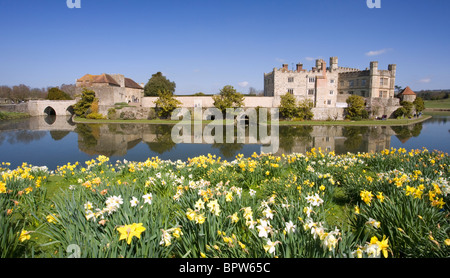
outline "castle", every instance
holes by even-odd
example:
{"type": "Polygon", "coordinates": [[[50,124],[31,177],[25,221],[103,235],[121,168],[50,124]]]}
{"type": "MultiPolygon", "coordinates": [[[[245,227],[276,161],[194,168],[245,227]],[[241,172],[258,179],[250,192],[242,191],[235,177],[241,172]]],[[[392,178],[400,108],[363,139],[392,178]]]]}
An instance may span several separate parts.
{"type": "MultiPolygon", "coordinates": [[[[338,66],[338,57],[331,57],[328,68],[324,59],[317,59],[314,67],[310,70],[303,69],[303,64],[297,64],[296,69],[289,70],[286,63],[280,69],[274,68],[272,72],[264,74],[264,96],[249,96],[244,98],[244,108],[262,107],[267,108],[277,108],[280,104],[280,98],[287,93],[294,95],[299,100],[306,99],[311,100],[314,104],[312,111],[314,115],[314,120],[341,120],[345,118],[346,101],[349,96],[356,95],[364,97],[366,101],[366,107],[371,117],[391,116],[394,111],[400,106],[400,99],[394,96],[396,72],[396,64],[390,64],[387,70],[378,69],[378,62],[371,62],[370,67],[363,70],[338,66]]],[[[139,84],[131,79],[119,74],[109,74],[93,75],[87,74],[77,80],[76,86],[79,94],[84,87],[94,90],[99,101],[99,112],[106,115],[108,108],[118,103],[127,103],[145,117],[150,109],[154,108],[157,97],[144,97],[144,84],[139,84]]],[[[204,108],[214,107],[214,102],[211,96],[175,96],[181,103],[181,107],[190,108],[200,105],[204,108]]]]}

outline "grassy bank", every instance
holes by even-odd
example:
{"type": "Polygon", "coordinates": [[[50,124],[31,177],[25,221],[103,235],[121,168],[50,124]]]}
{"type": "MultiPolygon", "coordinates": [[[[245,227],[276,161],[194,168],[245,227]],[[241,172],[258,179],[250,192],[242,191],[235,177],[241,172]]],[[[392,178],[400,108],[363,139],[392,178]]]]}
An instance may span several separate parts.
{"type": "Polygon", "coordinates": [[[313,149],[305,155],[295,154],[278,157],[267,155],[237,156],[234,161],[226,161],[211,155],[195,157],[183,162],[164,161],[154,158],[139,162],[111,162],[104,156],[81,163],[62,165],[54,172],[24,164],[16,169],[9,169],[6,163],[1,164],[0,193],[0,254],[4,257],[67,257],[73,254],[69,246],[78,248],[80,257],[94,258],[101,257],[126,258],[142,257],[161,258],[275,258],[321,258],[378,257],[397,258],[446,257],[450,255],[449,187],[450,171],[450,157],[445,154],[423,150],[389,149],[380,153],[336,155],[313,149]]]}
{"type": "Polygon", "coordinates": [[[439,100],[426,100],[424,101],[426,109],[428,110],[443,109],[450,111],[450,99],[443,99],[439,100]]]}
{"type": "MultiPolygon", "coordinates": [[[[409,125],[425,121],[433,116],[425,115],[419,118],[405,119],[374,120],[348,121],[350,120],[334,121],[288,121],[280,120],[279,123],[281,125],[308,125],[312,126],[321,125],[336,125],[369,126],[396,126],[409,125]]],[[[113,120],[103,119],[105,120],[89,119],[75,117],[73,122],[80,123],[102,123],[106,124],[111,123],[124,124],[128,123],[137,124],[176,124],[181,121],[167,120],[158,119],[152,120],[113,120]]],[[[202,121],[202,123],[207,124],[211,123],[213,121],[202,121]]],[[[270,121],[267,123],[270,124],[270,121]]]]}
{"type": "Polygon", "coordinates": [[[26,113],[11,112],[1,111],[0,112],[0,120],[11,120],[25,118],[30,117],[30,115],[26,113]]]}

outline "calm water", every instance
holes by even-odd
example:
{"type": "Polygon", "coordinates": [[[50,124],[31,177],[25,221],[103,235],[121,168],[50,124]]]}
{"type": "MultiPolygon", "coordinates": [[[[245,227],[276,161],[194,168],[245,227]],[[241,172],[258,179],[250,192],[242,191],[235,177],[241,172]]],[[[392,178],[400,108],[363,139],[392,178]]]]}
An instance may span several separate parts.
{"type": "MultiPolygon", "coordinates": [[[[86,124],[75,124],[65,117],[33,117],[33,118],[15,121],[0,122],[0,162],[10,162],[12,167],[16,167],[24,162],[38,166],[46,166],[52,169],[67,163],[83,162],[95,158],[99,155],[106,155],[113,161],[125,159],[131,161],[144,161],[148,158],[157,157],[174,161],[179,159],[184,160],[201,155],[214,154],[228,160],[234,159],[237,154],[251,155],[255,152],[259,154],[261,150],[262,144],[240,144],[236,143],[228,144],[209,144],[205,143],[191,144],[175,144],[171,139],[172,125],[116,124],[104,124],[100,125],[86,124]]],[[[426,122],[405,127],[299,126],[280,126],[279,133],[279,149],[277,154],[304,153],[315,147],[341,154],[349,152],[378,152],[389,147],[412,149],[421,149],[425,147],[430,150],[439,150],[450,154],[450,113],[444,114],[440,113],[426,122]]]]}

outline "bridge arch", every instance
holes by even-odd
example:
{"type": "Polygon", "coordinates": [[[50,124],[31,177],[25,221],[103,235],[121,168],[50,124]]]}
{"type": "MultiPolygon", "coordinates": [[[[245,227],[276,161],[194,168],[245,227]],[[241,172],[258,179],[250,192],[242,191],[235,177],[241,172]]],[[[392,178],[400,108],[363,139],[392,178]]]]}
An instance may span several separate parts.
{"type": "Polygon", "coordinates": [[[50,106],[47,106],[44,110],[44,114],[45,114],[49,116],[56,116],[56,112],[54,108],[50,106]]]}
{"type": "Polygon", "coordinates": [[[72,106],[68,106],[66,110],[66,112],[69,113],[67,114],[72,116],[75,115],[75,111],[73,106],[71,105],[72,106]]]}

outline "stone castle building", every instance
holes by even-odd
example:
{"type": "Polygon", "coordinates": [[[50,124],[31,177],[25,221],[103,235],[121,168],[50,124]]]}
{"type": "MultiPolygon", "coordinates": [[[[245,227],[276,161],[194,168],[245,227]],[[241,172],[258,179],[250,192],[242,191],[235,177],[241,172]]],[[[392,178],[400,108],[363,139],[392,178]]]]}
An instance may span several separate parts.
{"type": "Polygon", "coordinates": [[[127,103],[134,106],[142,106],[142,99],[144,96],[143,84],[139,84],[129,78],[127,78],[120,74],[107,74],[95,75],[87,74],[76,80],[77,94],[81,94],[81,91],[85,88],[95,91],[96,96],[99,100],[99,106],[111,106],[117,103],[127,103]]]}
{"type": "MultiPolygon", "coordinates": [[[[371,62],[370,67],[363,70],[338,66],[338,57],[331,57],[328,66],[324,60],[318,58],[314,67],[310,70],[303,69],[303,64],[297,64],[296,69],[288,69],[288,65],[284,64],[280,69],[274,68],[272,72],[264,74],[264,96],[250,96],[244,98],[244,108],[262,107],[267,108],[278,108],[280,104],[280,98],[287,93],[294,95],[299,100],[306,99],[311,100],[314,104],[313,112],[315,120],[341,120],[345,118],[346,99],[351,95],[360,95],[366,99],[366,107],[372,117],[390,116],[399,106],[399,98],[394,97],[396,70],[396,65],[390,64],[387,70],[378,69],[378,62],[371,62]]],[[[94,90],[99,101],[100,113],[106,114],[109,108],[118,103],[126,103],[139,109],[138,114],[145,116],[150,109],[154,108],[157,97],[144,97],[144,84],[140,84],[120,74],[107,74],[95,75],[87,74],[77,80],[76,84],[79,95],[83,88],[94,90]]],[[[190,108],[200,106],[206,108],[214,107],[214,99],[210,96],[175,96],[181,103],[181,107],[190,108]]]]}
{"type": "Polygon", "coordinates": [[[395,81],[396,71],[396,65],[389,65],[387,70],[382,70],[378,69],[378,62],[371,62],[370,67],[364,70],[342,67],[338,67],[338,57],[331,57],[328,68],[326,62],[321,59],[316,60],[316,66],[309,70],[304,69],[302,64],[297,64],[296,70],[289,70],[287,64],[283,64],[281,69],[274,68],[272,72],[264,74],[264,95],[277,98],[288,93],[293,95],[300,99],[308,99],[314,102],[316,108],[324,108],[347,107],[345,101],[347,97],[354,94],[367,98],[377,98],[390,99],[394,98],[395,81]]]}

